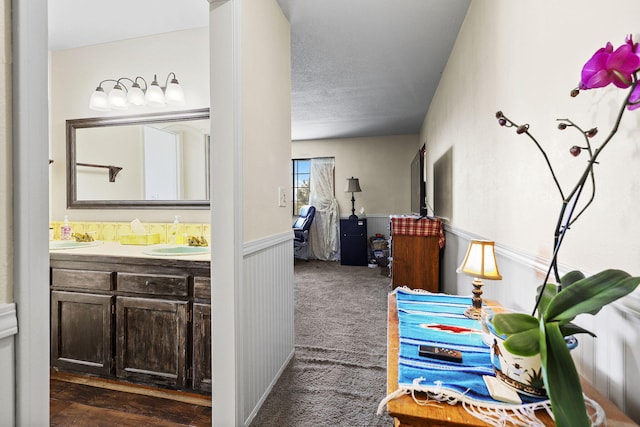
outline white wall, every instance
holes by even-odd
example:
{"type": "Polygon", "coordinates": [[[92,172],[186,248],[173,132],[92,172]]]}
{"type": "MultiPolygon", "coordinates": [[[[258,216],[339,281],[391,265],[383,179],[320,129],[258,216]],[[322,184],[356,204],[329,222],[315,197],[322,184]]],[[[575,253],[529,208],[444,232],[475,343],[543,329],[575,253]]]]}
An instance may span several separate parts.
{"type": "MultiPolygon", "coordinates": [[[[428,140],[429,168],[448,148],[453,147],[452,225],[535,255],[550,256],[552,236],[561,201],[543,159],[527,138],[497,125],[494,112],[501,110],[512,119],[532,125],[530,130],[547,150],[564,189],[571,189],[584,166],[585,156],[574,158],[568,154],[569,147],[582,141],[569,130],[558,132],[555,119],[569,117],[586,129],[596,125],[601,133],[593,140],[600,143],[606,130],[610,128],[621,98],[615,89],[584,91],[575,99],[568,94],[578,83],[582,66],[596,50],[610,41],[616,46],[622,44],[627,33],[640,31],[636,17],[640,9],[640,3],[632,0],[616,0],[612,7],[602,8],[596,0],[555,2],[550,0],[534,2],[500,0],[472,2],[459,36],[423,125],[421,140],[428,140]]],[[[601,157],[596,169],[597,191],[595,202],[569,232],[560,255],[561,262],[592,272],[611,267],[620,268],[640,275],[640,247],[632,236],[640,236],[640,223],[636,218],[640,203],[637,196],[640,180],[640,149],[635,134],[640,122],[640,111],[628,113],[616,138],[601,157]]]]}
{"type": "Polygon", "coordinates": [[[243,144],[244,242],[250,241],[290,229],[290,205],[283,207],[278,205],[279,187],[290,189],[291,116],[290,49],[290,27],[278,4],[273,1],[261,2],[249,0],[244,8],[242,28],[242,72],[243,144]]]}
{"type": "MultiPolygon", "coordinates": [[[[433,163],[451,148],[453,152],[451,188],[434,191],[451,191],[452,212],[448,229],[443,272],[446,292],[470,294],[469,281],[453,272],[462,259],[469,238],[478,237],[495,240],[503,280],[486,286],[487,296],[515,309],[532,310],[535,288],[541,283],[552,250],[553,232],[562,203],[543,159],[529,138],[497,125],[495,114],[500,109],[514,121],[530,124],[530,130],[546,150],[566,193],[571,189],[585,165],[585,156],[573,158],[568,152],[570,146],[583,142],[571,129],[560,132],[555,119],[570,118],[586,130],[596,125],[600,132],[593,140],[596,145],[602,141],[620,106],[622,91],[611,88],[582,92],[576,99],[568,95],[577,86],[583,64],[609,40],[618,47],[629,32],[639,41],[640,29],[637,19],[640,3],[632,0],[616,0],[604,8],[595,0],[550,1],[474,0],[471,5],[422,128],[421,140],[427,140],[428,186],[432,186],[433,163]]],[[[639,209],[640,147],[637,135],[640,111],[626,113],[618,134],[600,158],[596,167],[597,191],[594,203],[569,231],[559,256],[562,265],[592,273],[608,268],[619,268],[640,276],[640,247],[637,243],[640,227],[636,217],[639,209]]],[[[596,316],[582,316],[577,320],[580,325],[597,333],[598,339],[584,337],[574,356],[581,374],[637,421],[640,417],[640,401],[637,397],[637,382],[640,377],[640,365],[635,354],[638,347],[638,316],[608,307],[596,316]]]]}
{"type": "MultiPolygon", "coordinates": [[[[182,222],[208,222],[209,214],[208,210],[134,210],[66,209],[66,165],[65,120],[71,119],[114,116],[183,110],[209,107],[209,41],[207,28],[199,28],[84,47],[51,52],[50,57],[51,112],[51,150],[50,155],[54,162],[51,166],[51,220],[59,220],[67,213],[71,221],[90,220],[128,221],[136,217],[143,221],[170,222],[174,215],[179,214],[182,222]],[[169,72],[174,72],[185,92],[186,105],[178,108],[172,107],[155,108],[146,106],[132,107],[125,111],[97,112],[88,109],[88,101],[91,94],[102,80],[141,76],[150,84],[155,73],[162,87],[169,72]]],[[[111,85],[107,83],[104,88],[111,89],[111,85]]]]}
{"type": "Polygon", "coordinates": [[[410,165],[419,148],[419,135],[398,135],[392,136],[315,140],[292,141],[291,158],[296,159],[323,157],[335,157],[335,195],[339,205],[340,216],[345,217],[351,215],[351,193],[344,193],[348,178],[353,176],[359,179],[362,192],[354,194],[356,215],[363,207],[366,215],[410,214],[411,203],[410,190],[410,165]]]}

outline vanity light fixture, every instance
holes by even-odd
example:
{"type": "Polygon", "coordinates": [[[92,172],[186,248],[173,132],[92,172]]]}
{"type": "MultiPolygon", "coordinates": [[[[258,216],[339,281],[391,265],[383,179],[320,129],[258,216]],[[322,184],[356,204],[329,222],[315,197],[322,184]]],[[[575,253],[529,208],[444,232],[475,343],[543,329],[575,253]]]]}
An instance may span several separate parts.
{"type": "Polygon", "coordinates": [[[130,104],[137,106],[147,105],[152,106],[176,105],[180,106],[185,104],[185,99],[183,90],[178,81],[174,72],[170,72],[166,79],[165,86],[161,87],[157,80],[157,75],[154,75],[152,83],[148,86],[145,79],[139,76],[134,79],[123,77],[116,79],[108,79],[102,80],[90,97],[89,108],[97,111],[126,110],[130,104]],[[115,83],[107,95],[102,85],[108,82],[115,83]],[[129,87],[125,86],[125,82],[131,83],[129,87]],[[139,85],[144,82],[144,89],[139,85]]]}

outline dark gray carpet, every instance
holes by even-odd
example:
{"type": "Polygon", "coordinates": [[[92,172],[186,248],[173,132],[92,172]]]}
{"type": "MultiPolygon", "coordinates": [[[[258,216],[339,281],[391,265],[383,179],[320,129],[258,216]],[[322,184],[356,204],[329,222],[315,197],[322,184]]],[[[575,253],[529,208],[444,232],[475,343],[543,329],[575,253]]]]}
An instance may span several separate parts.
{"type": "Polygon", "coordinates": [[[381,268],[343,266],[336,262],[310,261],[295,261],[295,355],[252,422],[251,427],[270,426],[392,426],[393,422],[388,415],[376,416],[377,405],[386,394],[386,329],[387,295],[391,289],[389,276],[381,275],[381,268]]]}

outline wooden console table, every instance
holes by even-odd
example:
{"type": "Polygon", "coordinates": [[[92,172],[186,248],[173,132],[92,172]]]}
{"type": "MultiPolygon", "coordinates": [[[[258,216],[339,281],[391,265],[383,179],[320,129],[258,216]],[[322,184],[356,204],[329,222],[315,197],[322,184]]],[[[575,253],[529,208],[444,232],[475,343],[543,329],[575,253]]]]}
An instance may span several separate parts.
{"type": "MultiPolygon", "coordinates": [[[[429,406],[421,406],[415,403],[409,394],[387,402],[387,410],[390,416],[394,417],[396,427],[402,426],[411,427],[427,426],[434,427],[488,427],[488,424],[470,415],[460,404],[452,405],[445,403],[440,403],[434,400],[429,402],[429,406]]],[[[397,391],[398,385],[398,354],[399,350],[398,327],[398,318],[395,294],[391,293],[388,300],[387,394],[397,391]]],[[[606,414],[606,426],[611,427],[630,427],[638,425],[629,418],[590,385],[583,381],[583,391],[602,406],[606,414]]],[[[556,425],[546,412],[541,411],[539,417],[548,426],[556,425]]]]}

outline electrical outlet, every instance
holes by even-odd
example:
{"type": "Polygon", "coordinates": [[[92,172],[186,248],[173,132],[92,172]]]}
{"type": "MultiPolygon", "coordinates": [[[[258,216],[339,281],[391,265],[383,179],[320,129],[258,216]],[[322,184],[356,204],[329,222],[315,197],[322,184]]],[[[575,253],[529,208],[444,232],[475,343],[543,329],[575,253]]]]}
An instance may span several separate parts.
{"type": "Polygon", "coordinates": [[[286,207],[286,200],[287,202],[286,192],[285,188],[281,187],[279,187],[278,190],[278,206],[281,207],[286,207]]]}

